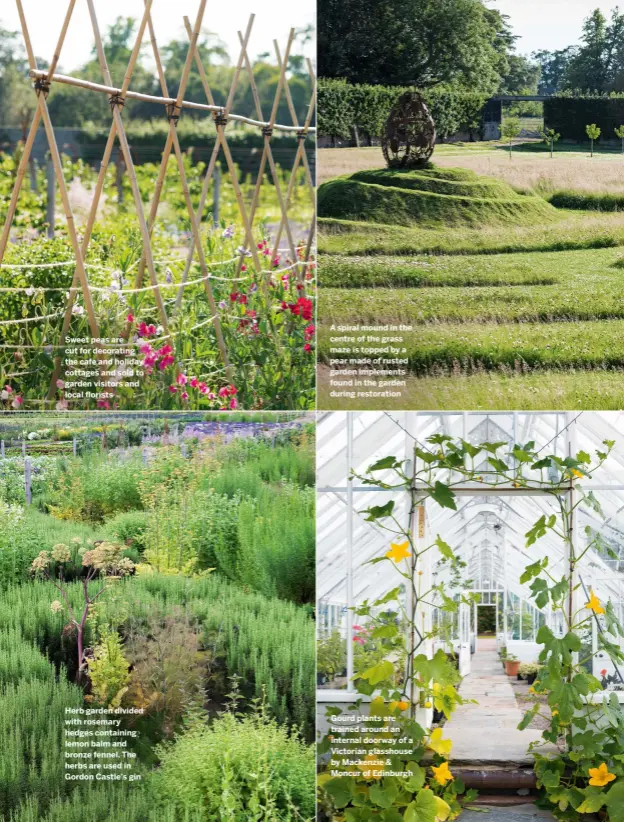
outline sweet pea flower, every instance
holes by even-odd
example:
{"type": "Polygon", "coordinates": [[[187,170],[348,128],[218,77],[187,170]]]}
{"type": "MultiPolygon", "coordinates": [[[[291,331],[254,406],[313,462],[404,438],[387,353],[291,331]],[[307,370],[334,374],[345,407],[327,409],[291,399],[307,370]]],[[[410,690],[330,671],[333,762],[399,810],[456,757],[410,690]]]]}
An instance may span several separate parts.
{"type": "Polygon", "coordinates": [[[62,390],[65,386],[65,382],[61,379],[57,379],[56,382],[56,386],[57,388],[62,390]]]}
{"type": "Polygon", "coordinates": [[[189,399],[189,395],[187,391],[183,391],[181,395],[182,400],[186,401],[189,399]]]}
{"type": "Polygon", "coordinates": [[[17,410],[20,409],[24,401],[22,396],[18,395],[17,395],[11,404],[13,408],[17,410]]]}
{"type": "Polygon", "coordinates": [[[134,323],[135,319],[134,315],[130,312],[127,316],[126,319],[128,323],[134,323]]]}
{"type": "Polygon", "coordinates": [[[55,408],[59,411],[64,411],[68,410],[69,405],[67,400],[63,399],[57,402],[55,408]]]}
{"type": "Polygon", "coordinates": [[[234,226],[233,224],[224,229],[222,233],[222,238],[225,239],[230,239],[233,237],[234,233],[234,226]]]}
{"type": "Polygon", "coordinates": [[[182,373],[177,376],[177,380],[178,385],[183,386],[187,384],[188,380],[187,376],[182,373]]]}
{"type": "Polygon", "coordinates": [[[199,381],[197,377],[191,377],[189,381],[190,386],[196,389],[199,385],[199,381]]]}
{"type": "Polygon", "coordinates": [[[230,410],[235,410],[238,408],[238,404],[236,399],[232,399],[230,402],[229,406],[230,410]]]}
{"type": "Polygon", "coordinates": [[[174,385],[170,385],[172,386],[169,386],[169,392],[173,394],[177,393],[178,389],[178,387],[174,385]]]}

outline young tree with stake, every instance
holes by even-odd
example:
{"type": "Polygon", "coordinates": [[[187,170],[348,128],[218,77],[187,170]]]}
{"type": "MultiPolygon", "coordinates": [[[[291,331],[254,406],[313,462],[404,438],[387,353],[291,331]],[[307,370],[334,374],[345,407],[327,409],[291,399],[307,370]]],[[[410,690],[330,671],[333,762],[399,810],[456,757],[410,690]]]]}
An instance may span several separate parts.
{"type": "Polygon", "coordinates": [[[509,141],[509,154],[511,160],[512,158],[513,140],[518,137],[521,131],[521,127],[519,119],[514,117],[515,118],[509,118],[504,121],[501,128],[501,136],[509,141]]]}
{"type": "Polygon", "coordinates": [[[594,142],[600,138],[601,134],[601,130],[596,124],[586,125],[586,133],[590,140],[591,146],[591,156],[593,159],[594,153],[594,142]]]}

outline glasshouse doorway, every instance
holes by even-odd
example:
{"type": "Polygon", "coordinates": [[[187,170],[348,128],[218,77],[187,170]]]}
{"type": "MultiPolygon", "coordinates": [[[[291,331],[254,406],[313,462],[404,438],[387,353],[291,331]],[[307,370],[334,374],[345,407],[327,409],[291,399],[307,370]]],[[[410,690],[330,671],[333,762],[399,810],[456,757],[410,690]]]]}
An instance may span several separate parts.
{"type": "MultiPolygon", "coordinates": [[[[535,761],[530,745],[570,767],[576,706],[624,703],[624,679],[609,656],[609,647],[624,647],[614,623],[624,615],[624,413],[489,412],[323,413],[318,427],[317,570],[319,660],[328,676],[318,695],[320,729],[328,707],[375,699],[382,689],[365,681],[365,697],[358,681],[388,671],[394,695],[427,733],[441,732],[450,741],[449,758],[456,769],[487,763],[493,768],[518,767],[532,772],[535,761]],[[421,672],[448,665],[456,669],[456,688],[465,702],[443,715],[427,696],[429,683],[421,672]],[[538,681],[543,652],[561,674],[538,681]],[[568,690],[577,686],[588,692],[568,702],[568,690]],[[408,664],[415,658],[430,661],[434,666],[408,664]],[[391,648],[381,637],[393,636],[391,648]]],[[[579,791],[587,787],[587,772],[601,763],[582,760],[586,776],[578,775],[579,791]]]]}

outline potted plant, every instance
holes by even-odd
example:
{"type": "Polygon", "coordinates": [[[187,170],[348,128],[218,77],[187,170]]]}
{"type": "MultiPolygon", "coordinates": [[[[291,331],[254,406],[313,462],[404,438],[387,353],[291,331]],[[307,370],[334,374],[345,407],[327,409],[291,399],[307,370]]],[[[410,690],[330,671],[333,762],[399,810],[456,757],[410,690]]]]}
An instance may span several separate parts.
{"type": "Polygon", "coordinates": [[[540,666],[536,663],[532,662],[522,663],[519,668],[518,677],[520,679],[527,680],[528,684],[532,685],[535,681],[539,671],[540,666]]]}
{"type": "Polygon", "coordinates": [[[519,669],[521,664],[519,659],[513,655],[507,655],[505,658],[505,670],[508,676],[517,676],[519,669]]]}
{"type": "Polygon", "coordinates": [[[318,640],[317,655],[317,685],[320,686],[332,681],[335,677],[344,671],[346,676],[345,664],[346,658],[346,642],[341,636],[338,629],[334,629],[331,634],[318,640]]]}

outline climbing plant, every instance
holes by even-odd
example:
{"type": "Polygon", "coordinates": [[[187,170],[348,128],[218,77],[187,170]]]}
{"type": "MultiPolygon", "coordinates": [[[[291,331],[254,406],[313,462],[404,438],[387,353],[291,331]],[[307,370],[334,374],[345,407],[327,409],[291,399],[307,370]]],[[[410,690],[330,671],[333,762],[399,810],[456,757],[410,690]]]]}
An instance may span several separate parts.
{"type": "MultiPolygon", "coordinates": [[[[408,494],[409,506],[406,522],[397,514],[395,499],[360,512],[366,520],[392,535],[389,550],[369,563],[391,565],[400,583],[372,602],[365,600],[353,612],[367,621],[368,631],[387,652],[374,665],[355,669],[352,687],[360,696],[348,710],[362,714],[364,697],[370,698],[369,716],[377,731],[375,755],[364,745],[362,759],[348,770],[333,750],[332,732],[321,741],[318,752],[330,756],[319,779],[321,809],[335,822],[431,822],[456,818],[465,804],[475,797],[450,770],[451,741],[442,739],[442,728],[423,728],[417,720],[418,709],[433,707],[448,718],[462,701],[442,650],[429,659],[423,648],[436,633],[423,627],[426,606],[454,614],[463,595],[453,596],[449,588],[461,587],[462,562],[440,536],[424,548],[413,535],[417,508],[428,500],[442,507],[457,511],[455,488],[460,485],[515,488],[544,493],[554,501],[554,514],[540,516],[526,534],[527,548],[548,534],[560,540],[566,560],[563,574],[556,573],[547,555],[527,566],[519,581],[529,585],[536,607],[560,614],[564,628],[561,637],[544,625],[537,634],[542,672],[532,689],[536,701],[518,727],[524,730],[543,707],[538,695],[545,695],[550,712],[543,742],[556,743],[563,735],[566,748],[558,753],[535,752],[535,767],[540,793],[539,803],[561,820],[580,820],[584,813],[603,810],[611,822],[624,822],[624,717],[616,696],[591,700],[603,685],[588,669],[594,653],[605,652],[615,664],[624,660],[618,641],[624,634],[611,602],[603,603],[578,575],[579,563],[590,550],[616,557],[599,533],[587,527],[585,544],[579,550],[574,532],[578,508],[585,505],[601,516],[600,502],[581,484],[606,462],[615,442],[605,441],[593,458],[583,450],[572,456],[544,455],[532,441],[522,445],[488,441],[478,445],[436,434],[413,448],[413,471],[406,473],[410,462],[389,456],[379,460],[363,474],[351,474],[359,482],[396,495],[408,494]],[[450,569],[450,586],[423,584],[423,557],[434,549],[450,569]],[[598,649],[588,651],[585,641],[594,621],[597,627],[598,649]],[[408,739],[407,754],[395,753],[396,728],[401,739],[408,739]]],[[[338,706],[327,708],[330,721],[343,712],[338,706]]]]}

